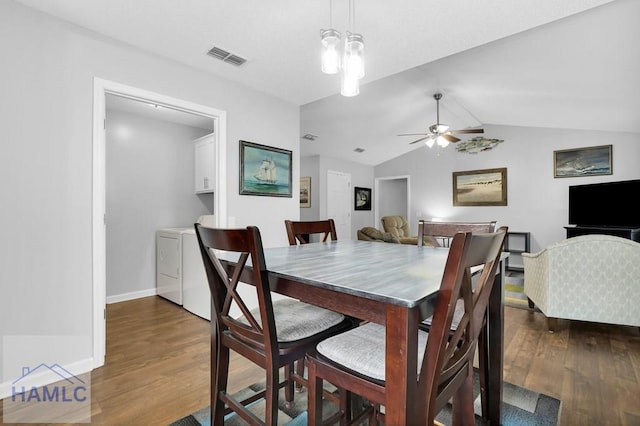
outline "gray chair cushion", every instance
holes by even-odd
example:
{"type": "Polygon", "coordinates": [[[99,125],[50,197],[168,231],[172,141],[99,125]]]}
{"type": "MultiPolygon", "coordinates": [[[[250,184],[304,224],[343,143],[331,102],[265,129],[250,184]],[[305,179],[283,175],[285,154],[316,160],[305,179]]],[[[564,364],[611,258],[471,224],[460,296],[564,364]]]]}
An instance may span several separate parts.
{"type": "MultiPolygon", "coordinates": [[[[273,306],[277,337],[279,342],[290,342],[303,339],[312,336],[341,323],[345,319],[344,315],[322,308],[292,299],[282,299],[273,302],[273,306]]],[[[251,311],[260,325],[261,321],[258,308],[251,311]]],[[[237,320],[248,324],[244,316],[237,320]]]]}
{"type": "MultiPolygon", "coordinates": [[[[381,381],[385,381],[385,326],[373,323],[366,324],[324,340],[317,345],[317,351],[328,359],[362,375],[381,381]]],[[[418,373],[420,370],[428,337],[428,332],[418,331],[418,373]]]]}
{"type": "MultiPolygon", "coordinates": [[[[461,299],[459,299],[456,304],[456,306],[450,329],[454,331],[456,330],[461,320],[464,315],[464,301],[461,299]]],[[[428,317],[430,318],[425,319],[422,323],[430,326],[432,321],[432,317],[428,317]]]]}

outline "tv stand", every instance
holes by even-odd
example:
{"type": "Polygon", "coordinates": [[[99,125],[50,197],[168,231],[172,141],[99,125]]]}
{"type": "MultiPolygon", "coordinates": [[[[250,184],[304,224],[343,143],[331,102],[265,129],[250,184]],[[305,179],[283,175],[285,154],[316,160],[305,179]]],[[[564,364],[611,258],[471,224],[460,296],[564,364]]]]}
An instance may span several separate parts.
{"type": "Polygon", "coordinates": [[[600,234],[616,236],[633,240],[633,241],[640,242],[640,228],[605,227],[583,226],[565,226],[567,238],[576,237],[576,236],[593,234],[600,234]]]}

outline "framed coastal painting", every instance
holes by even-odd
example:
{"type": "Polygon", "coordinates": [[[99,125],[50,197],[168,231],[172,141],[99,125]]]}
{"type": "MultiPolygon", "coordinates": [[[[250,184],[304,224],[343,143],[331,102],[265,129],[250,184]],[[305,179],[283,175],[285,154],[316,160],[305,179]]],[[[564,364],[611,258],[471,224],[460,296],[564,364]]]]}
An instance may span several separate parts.
{"type": "Polygon", "coordinates": [[[354,187],[354,210],[371,210],[371,188],[354,187]]]}
{"type": "Polygon", "coordinates": [[[282,197],[292,197],[292,151],[240,140],[240,186],[239,194],[244,195],[252,195],[282,197]]]}
{"type": "Polygon", "coordinates": [[[496,168],[493,169],[453,172],[453,206],[507,206],[507,168],[496,168]]]}
{"type": "Polygon", "coordinates": [[[567,177],[580,177],[587,176],[608,175],[612,175],[612,145],[599,146],[562,150],[554,151],[554,178],[567,177]]]}
{"type": "Polygon", "coordinates": [[[311,177],[306,176],[304,177],[300,177],[300,208],[311,208],[311,177]]]}

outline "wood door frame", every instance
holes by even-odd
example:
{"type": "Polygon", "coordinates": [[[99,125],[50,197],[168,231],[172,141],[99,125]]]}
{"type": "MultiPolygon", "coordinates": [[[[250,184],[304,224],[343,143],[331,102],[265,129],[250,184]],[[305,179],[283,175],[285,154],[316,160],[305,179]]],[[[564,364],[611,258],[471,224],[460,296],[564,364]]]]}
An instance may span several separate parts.
{"type": "Polygon", "coordinates": [[[106,348],[106,182],[106,157],[105,153],[106,141],[105,133],[106,121],[106,95],[111,94],[139,101],[148,102],[211,118],[214,122],[216,141],[216,179],[214,193],[214,213],[217,226],[226,226],[228,218],[227,207],[227,168],[226,164],[227,130],[226,111],[220,110],[199,104],[107,80],[95,77],[93,87],[93,130],[92,147],[93,151],[92,166],[92,286],[93,290],[92,321],[92,355],[93,369],[104,365],[106,348]]]}

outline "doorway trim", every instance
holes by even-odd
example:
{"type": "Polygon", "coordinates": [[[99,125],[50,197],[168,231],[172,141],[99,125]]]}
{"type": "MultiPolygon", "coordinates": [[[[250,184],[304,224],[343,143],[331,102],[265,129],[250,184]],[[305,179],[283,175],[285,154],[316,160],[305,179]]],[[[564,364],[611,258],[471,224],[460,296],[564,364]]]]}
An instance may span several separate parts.
{"type": "Polygon", "coordinates": [[[214,211],[216,226],[227,226],[227,190],[226,186],[227,174],[226,166],[227,128],[226,111],[224,111],[172,97],[96,77],[94,79],[93,108],[92,169],[92,287],[93,291],[92,310],[92,347],[93,369],[104,365],[106,348],[106,157],[105,153],[106,145],[105,129],[106,125],[106,94],[111,94],[139,101],[152,103],[211,118],[214,122],[216,174],[214,193],[214,211]]]}

